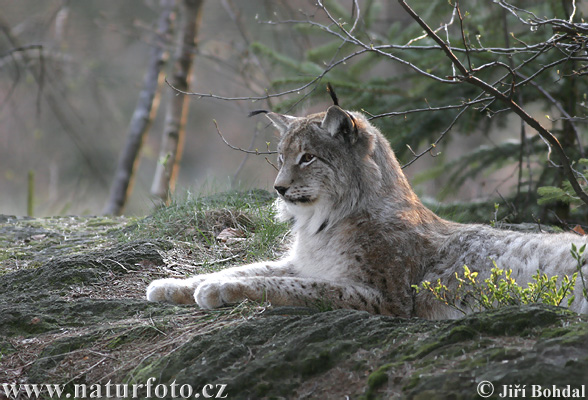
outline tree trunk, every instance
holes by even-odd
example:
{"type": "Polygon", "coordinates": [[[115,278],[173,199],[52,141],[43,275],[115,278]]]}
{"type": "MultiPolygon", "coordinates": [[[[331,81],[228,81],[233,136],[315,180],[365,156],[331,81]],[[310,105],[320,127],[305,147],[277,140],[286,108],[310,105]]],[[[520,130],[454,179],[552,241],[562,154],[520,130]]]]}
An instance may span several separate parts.
{"type": "MultiPolygon", "coordinates": [[[[163,202],[168,203],[170,194],[174,188],[179,166],[179,162],[181,158],[184,139],[184,128],[188,110],[188,102],[186,96],[168,88],[167,107],[159,159],[151,189],[151,194],[163,202]]],[[[173,74],[170,83],[173,87],[186,92],[189,87],[190,73],[196,44],[196,40],[201,19],[201,11],[204,0],[182,0],[182,22],[179,34],[179,40],[174,60],[173,74]]]]}
{"type": "Polygon", "coordinates": [[[161,0],[162,11],[158,21],[157,31],[154,36],[154,41],[150,56],[148,67],[143,79],[143,88],[141,92],[128,129],[126,142],[119,158],[114,178],[110,190],[109,198],[103,210],[103,214],[114,215],[120,215],[132,191],[134,177],[140,159],[138,155],[144,138],[158,109],[159,101],[159,91],[163,78],[162,69],[167,59],[166,43],[172,29],[172,14],[176,0],[161,0]]]}

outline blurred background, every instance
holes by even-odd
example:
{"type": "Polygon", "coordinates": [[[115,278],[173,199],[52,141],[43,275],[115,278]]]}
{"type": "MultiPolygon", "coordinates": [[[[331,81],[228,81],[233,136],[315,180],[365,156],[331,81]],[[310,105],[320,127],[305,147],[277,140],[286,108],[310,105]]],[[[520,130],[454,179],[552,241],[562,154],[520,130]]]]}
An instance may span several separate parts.
{"type": "MultiPolygon", "coordinates": [[[[27,215],[27,196],[34,195],[34,216],[74,214],[100,214],[107,202],[116,167],[143,84],[153,45],[164,47],[170,61],[176,49],[182,11],[180,1],[175,5],[171,31],[160,43],[153,40],[163,3],[158,0],[44,0],[0,0],[0,214],[27,215]]],[[[264,116],[246,117],[251,110],[268,109],[300,115],[323,110],[332,103],[325,90],[326,81],[332,79],[343,108],[367,110],[375,115],[415,101],[414,108],[460,102],[443,96],[468,99],[468,92],[458,94],[450,87],[433,82],[434,90],[414,78],[414,72],[399,64],[368,61],[349,62],[305,90],[280,97],[256,101],[249,99],[298,87],[316,77],[331,61],[354,50],[341,47],[340,40],[294,20],[331,23],[313,1],[213,0],[202,2],[191,71],[189,91],[242,100],[228,100],[188,95],[185,140],[174,191],[212,192],[236,188],[261,188],[271,190],[276,171],[270,164],[276,156],[250,155],[228,148],[217,134],[213,119],[231,145],[252,150],[275,149],[276,139],[264,116]]],[[[517,166],[503,163],[482,174],[464,177],[457,188],[447,185],[457,178],[442,173],[426,174],[432,168],[457,159],[475,149],[520,140],[520,123],[517,118],[505,114],[500,123],[486,124],[481,117],[466,118],[433,153],[443,152],[439,157],[423,157],[406,169],[420,195],[431,198],[441,194],[444,201],[468,201],[506,197],[517,184],[517,166]]],[[[150,192],[157,164],[162,162],[160,151],[168,96],[174,90],[164,83],[160,84],[159,106],[141,147],[132,191],[123,210],[125,215],[145,215],[157,202],[150,192]]],[[[372,40],[390,40],[402,45],[423,32],[394,1],[359,1],[362,11],[362,32],[372,40]]],[[[417,152],[434,140],[456,115],[441,117],[402,116],[388,120],[378,119],[373,122],[387,131],[402,163],[412,159],[407,143],[417,152]]],[[[484,10],[488,2],[463,2],[477,12],[469,19],[474,34],[503,40],[504,35],[492,35],[492,29],[509,29],[494,22],[484,10]]],[[[410,1],[434,28],[451,18],[452,9],[446,1],[410,1]]],[[[549,129],[556,129],[553,107],[529,101],[529,110],[549,129]]],[[[347,14],[349,22],[354,21],[354,1],[325,1],[334,13],[347,14]]],[[[173,61],[162,68],[162,74],[171,80],[173,61]]],[[[528,160],[528,165],[545,162],[545,155],[528,160]]],[[[517,18],[495,11],[514,25],[517,18]]],[[[558,8],[560,2],[554,1],[540,7],[558,8]]],[[[578,13],[587,10],[586,3],[579,3],[578,13]]],[[[407,55],[421,61],[422,54],[407,55]]],[[[536,7],[535,2],[527,1],[525,5],[536,7]]],[[[528,34],[529,27],[518,28],[528,34]]]]}
{"type": "MultiPolygon", "coordinates": [[[[38,1],[32,0],[16,1],[0,1],[3,29],[8,29],[20,42],[15,46],[0,36],[0,54],[21,45],[39,44],[43,46],[43,67],[32,49],[25,69],[20,59],[4,58],[0,74],[0,213],[26,215],[27,171],[35,171],[35,216],[66,214],[100,214],[106,200],[116,165],[141,88],[149,56],[151,34],[160,11],[159,1],[128,0],[38,1]]],[[[177,184],[178,189],[187,188],[227,189],[233,184],[244,187],[270,188],[273,178],[273,168],[261,157],[251,157],[236,178],[234,177],[245,155],[228,148],[217,135],[212,121],[216,119],[226,138],[236,145],[248,148],[261,118],[248,119],[247,114],[251,109],[268,107],[267,103],[230,102],[190,97],[184,149],[177,184]]],[[[244,80],[248,73],[248,46],[235,23],[219,0],[204,2],[203,15],[198,39],[200,46],[194,61],[192,89],[231,97],[256,95],[244,80]]],[[[125,214],[143,214],[149,212],[152,202],[149,192],[158,160],[165,109],[162,104],[143,143],[133,192],[125,209],[125,214]]],[[[255,23],[255,14],[265,15],[272,2],[256,1],[239,1],[239,11],[252,34],[270,41],[274,36],[272,27],[255,23]]],[[[274,137],[271,129],[262,129],[256,144],[263,147],[274,137]]],[[[162,92],[173,90],[164,84],[162,92]]],[[[169,67],[163,73],[169,76],[169,67]]]]}

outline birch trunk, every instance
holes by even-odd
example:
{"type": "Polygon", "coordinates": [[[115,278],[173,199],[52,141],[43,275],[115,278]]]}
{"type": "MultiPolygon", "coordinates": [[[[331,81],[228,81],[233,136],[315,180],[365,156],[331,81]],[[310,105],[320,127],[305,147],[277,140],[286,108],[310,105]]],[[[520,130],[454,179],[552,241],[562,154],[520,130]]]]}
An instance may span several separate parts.
{"type": "Polygon", "coordinates": [[[114,215],[120,215],[133,189],[134,176],[139,164],[139,154],[143,140],[147,133],[158,108],[159,102],[159,92],[163,79],[162,69],[168,57],[165,48],[172,30],[172,14],[176,0],[161,0],[160,4],[162,11],[158,21],[157,31],[154,36],[154,41],[150,56],[148,67],[143,79],[143,86],[127,132],[126,142],[119,158],[114,178],[110,190],[109,198],[103,210],[103,214],[114,215]]]}
{"type": "MultiPolygon", "coordinates": [[[[188,112],[188,104],[187,97],[170,88],[167,92],[167,107],[159,159],[151,189],[151,194],[163,202],[168,203],[170,194],[174,188],[183,149],[184,135],[184,127],[188,112]]],[[[196,47],[196,40],[201,20],[201,11],[204,0],[182,0],[182,19],[179,37],[179,41],[174,59],[173,74],[169,82],[172,86],[182,91],[188,91],[193,58],[196,47]]]]}

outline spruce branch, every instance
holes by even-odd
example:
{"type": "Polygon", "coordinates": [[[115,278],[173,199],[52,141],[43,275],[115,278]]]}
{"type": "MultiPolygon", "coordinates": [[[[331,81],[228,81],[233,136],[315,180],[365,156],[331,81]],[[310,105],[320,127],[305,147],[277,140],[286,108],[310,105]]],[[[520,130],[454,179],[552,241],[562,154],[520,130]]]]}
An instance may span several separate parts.
{"type": "Polygon", "coordinates": [[[457,80],[468,83],[481,89],[486,93],[507,105],[509,109],[515,113],[530,126],[535,129],[542,138],[549,144],[550,148],[554,149],[559,159],[565,175],[569,181],[574,191],[585,204],[588,204],[588,195],[581,187],[578,181],[568,158],[561,144],[557,138],[524,110],[521,106],[514,101],[511,96],[507,95],[481,79],[474,75],[472,70],[468,70],[455,55],[447,45],[409,5],[403,0],[398,0],[400,4],[407,12],[441,48],[454,65],[459,71],[461,75],[456,77],[457,80]]]}

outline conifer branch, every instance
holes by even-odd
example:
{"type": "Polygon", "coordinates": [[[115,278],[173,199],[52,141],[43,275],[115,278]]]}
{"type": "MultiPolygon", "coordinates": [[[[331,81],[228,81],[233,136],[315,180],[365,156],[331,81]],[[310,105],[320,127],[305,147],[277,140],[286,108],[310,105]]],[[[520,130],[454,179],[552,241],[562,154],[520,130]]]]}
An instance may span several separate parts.
{"type": "Polygon", "coordinates": [[[558,157],[566,177],[569,181],[574,191],[585,204],[588,204],[588,195],[581,187],[576,177],[576,175],[565,152],[558,139],[535,119],[531,116],[518,104],[513,99],[486,82],[472,74],[475,71],[468,70],[454,54],[445,43],[428,25],[424,20],[409,7],[405,0],[399,0],[400,4],[407,12],[442,49],[462,75],[455,78],[475,86],[481,89],[488,94],[504,103],[524,121],[530,126],[535,129],[538,133],[555,151],[558,157]]]}

